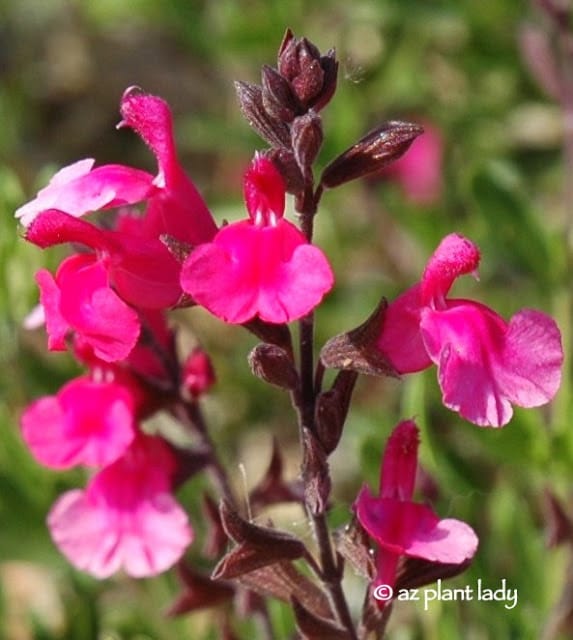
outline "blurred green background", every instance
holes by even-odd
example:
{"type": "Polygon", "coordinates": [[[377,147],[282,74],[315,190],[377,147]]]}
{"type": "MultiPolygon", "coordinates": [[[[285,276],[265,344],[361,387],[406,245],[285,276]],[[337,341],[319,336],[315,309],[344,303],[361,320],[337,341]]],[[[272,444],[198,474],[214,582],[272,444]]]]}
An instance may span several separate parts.
{"type": "MultiPolygon", "coordinates": [[[[254,150],[264,146],[239,116],[232,80],[258,82],[260,65],[276,63],[276,51],[287,25],[325,50],[335,46],[340,64],[339,91],[324,113],[325,143],[318,163],[322,165],[382,120],[403,118],[432,124],[443,135],[443,190],[433,203],[413,203],[396,181],[378,179],[349,184],[324,196],[315,235],[330,257],[337,276],[337,287],[317,313],[317,344],[362,322],[382,295],[392,298],[418,278],[424,263],[443,235],[456,230],[473,239],[483,251],[479,283],[465,277],[455,288],[460,296],[477,298],[508,317],[523,307],[537,307],[558,317],[568,357],[570,341],[572,247],[568,241],[573,205],[564,186],[573,179],[563,160],[564,132],[562,107],[531,75],[521,43],[531,26],[558,42],[540,11],[519,0],[326,0],[320,3],[297,0],[0,0],[0,393],[0,639],[5,640],[160,640],[218,638],[209,611],[171,621],[163,616],[179,589],[174,575],[136,582],[120,577],[101,583],[73,571],[53,548],[43,521],[51,504],[63,490],[84,484],[81,472],[55,474],[36,465],[19,440],[18,417],[23,407],[36,396],[52,393],[79,369],[67,355],[46,353],[44,334],[22,330],[22,320],[38,301],[33,275],[40,266],[55,267],[63,254],[57,250],[43,252],[22,242],[12,213],[61,166],[85,156],[155,170],[153,159],[132,131],[115,131],[120,95],[133,83],[164,97],[173,106],[181,159],[219,220],[243,217],[240,177],[254,150]]],[[[426,612],[419,602],[397,604],[388,633],[392,639],[570,638],[573,628],[566,625],[573,611],[570,547],[548,548],[547,489],[572,513],[573,432],[570,428],[571,384],[567,357],[563,387],[552,407],[531,411],[516,410],[512,424],[501,430],[478,429],[442,407],[434,369],[399,382],[361,378],[340,449],[332,458],[334,489],[333,527],[348,522],[350,506],[363,480],[376,484],[381,451],[391,427],[401,418],[415,416],[422,430],[421,463],[439,488],[434,504],[438,514],[467,520],[480,535],[480,548],[472,568],[447,586],[483,585],[498,588],[503,578],[518,591],[519,602],[511,611],[496,602],[433,603],[426,612]]],[[[243,464],[248,487],[262,475],[275,433],[286,453],[290,477],[298,473],[296,426],[286,396],[251,377],[245,357],[255,338],[194,310],[176,314],[183,331],[193,331],[212,355],[219,382],[205,404],[215,438],[240,488],[243,464]]],[[[188,557],[199,557],[203,531],[199,502],[205,482],[197,478],[180,496],[191,512],[198,540],[188,557]]],[[[301,512],[284,511],[277,520],[310,542],[310,532],[301,512]]],[[[292,618],[283,606],[272,605],[277,638],[290,636],[292,618]]],[[[365,585],[350,572],[346,586],[352,608],[360,609],[365,585]]],[[[247,620],[235,630],[256,637],[247,620]]]]}

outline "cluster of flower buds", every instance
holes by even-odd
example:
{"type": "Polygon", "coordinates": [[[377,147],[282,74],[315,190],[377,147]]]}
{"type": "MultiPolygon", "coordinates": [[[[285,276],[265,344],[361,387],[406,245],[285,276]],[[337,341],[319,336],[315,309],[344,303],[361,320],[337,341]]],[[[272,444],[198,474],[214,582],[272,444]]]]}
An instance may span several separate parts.
{"type": "Polygon", "coordinates": [[[288,29],[279,50],[277,68],[266,65],[262,68],[261,86],[241,81],[235,84],[243,114],[253,128],[273,149],[271,156],[280,168],[289,192],[295,194],[302,190],[306,176],[320,149],[323,140],[322,123],[319,112],[329,101],[334,93],[337,81],[338,64],[332,49],[325,55],[321,55],[317,48],[305,38],[299,39],[288,29]]]}

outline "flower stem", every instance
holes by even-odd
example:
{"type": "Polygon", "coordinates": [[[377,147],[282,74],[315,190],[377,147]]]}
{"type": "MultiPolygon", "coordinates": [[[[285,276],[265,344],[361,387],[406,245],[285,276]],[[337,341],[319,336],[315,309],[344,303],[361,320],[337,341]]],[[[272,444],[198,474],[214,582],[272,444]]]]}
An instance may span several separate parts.
{"type": "MultiPolygon", "coordinates": [[[[357,640],[355,628],[342,587],[343,566],[335,554],[332,543],[325,511],[321,509],[318,513],[307,504],[307,511],[310,515],[314,535],[318,549],[320,562],[319,575],[327,591],[333,612],[337,620],[347,631],[351,640],[357,640]]],[[[311,312],[299,321],[299,340],[300,386],[299,393],[293,396],[297,406],[303,461],[307,458],[308,439],[303,436],[305,429],[315,436],[316,431],[315,418],[316,402],[319,391],[316,381],[321,382],[321,373],[315,376],[314,365],[314,313],[311,312]]],[[[296,201],[297,210],[301,215],[301,227],[308,241],[312,242],[313,228],[313,219],[318,207],[318,203],[322,194],[322,189],[313,190],[312,177],[310,177],[303,194],[296,201]]]]}

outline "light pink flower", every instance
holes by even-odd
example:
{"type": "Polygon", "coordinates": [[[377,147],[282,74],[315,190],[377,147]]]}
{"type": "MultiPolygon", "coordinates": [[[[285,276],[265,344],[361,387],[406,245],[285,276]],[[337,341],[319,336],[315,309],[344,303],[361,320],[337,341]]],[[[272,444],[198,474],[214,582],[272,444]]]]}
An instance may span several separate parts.
{"type": "Polygon", "coordinates": [[[48,524],[53,540],[60,550],[74,566],[98,578],[105,578],[120,570],[124,570],[130,576],[139,578],[158,574],[168,569],[177,562],[193,539],[193,533],[185,513],[171,493],[173,475],[175,471],[175,461],[166,444],[160,438],[141,435],[121,458],[95,475],[86,489],[69,491],[59,498],[48,515],[48,524]]]}
{"type": "Polygon", "coordinates": [[[401,556],[420,558],[432,562],[448,564],[461,564],[472,558],[477,550],[478,539],[472,528],[463,522],[453,519],[440,519],[429,507],[412,502],[417,465],[417,456],[419,440],[418,429],[413,421],[404,421],[396,426],[388,441],[383,458],[380,479],[379,496],[373,496],[366,485],[362,488],[354,505],[356,515],[361,525],[378,546],[376,557],[377,574],[371,588],[381,585],[394,586],[398,563],[401,556]]]}
{"type": "Polygon", "coordinates": [[[39,398],[26,408],[21,419],[22,432],[24,440],[37,460],[48,467],[59,469],[69,468],[77,465],[104,466],[114,461],[124,453],[135,437],[135,414],[139,391],[132,380],[101,368],[92,372],[91,376],[82,376],[71,381],[61,388],[56,395],[39,398]]]}
{"type": "Polygon", "coordinates": [[[282,178],[270,160],[262,156],[256,156],[245,176],[244,187],[245,199],[250,219],[234,223],[222,228],[211,242],[202,244],[191,253],[183,265],[181,277],[181,286],[195,301],[228,323],[244,323],[257,316],[270,323],[285,323],[298,319],[312,310],[332,287],[333,275],[327,260],[320,249],[308,243],[300,230],[284,218],[285,187],[282,178]]]}
{"type": "Polygon", "coordinates": [[[535,407],[550,402],[560,385],[563,354],[559,329],[552,318],[541,312],[529,309],[521,310],[507,322],[488,307],[470,300],[447,298],[448,291],[458,276],[476,271],[480,256],[476,246],[461,235],[452,234],[444,238],[429,261],[420,282],[400,296],[389,305],[377,346],[389,359],[398,373],[413,373],[436,363],[444,405],[477,425],[499,427],[509,423],[513,413],[512,404],[524,407],[535,407]]]}
{"type": "Polygon", "coordinates": [[[127,357],[137,342],[140,330],[140,325],[137,313],[122,300],[118,296],[109,286],[106,268],[93,254],[76,254],[61,262],[55,277],[48,271],[43,269],[36,274],[36,280],[40,288],[40,300],[44,310],[48,335],[48,346],[50,350],[66,350],[66,336],[72,331],[92,347],[96,356],[107,362],[121,360],[127,357]]]}
{"type": "Polygon", "coordinates": [[[122,165],[105,165],[93,169],[94,159],[83,159],[63,168],[55,174],[47,186],[39,191],[35,199],[25,204],[16,211],[15,215],[25,227],[29,226],[40,212],[49,209],[58,209],[77,217],[97,210],[141,202],[157,191],[153,184],[153,176],[143,171],[122,165]]]}

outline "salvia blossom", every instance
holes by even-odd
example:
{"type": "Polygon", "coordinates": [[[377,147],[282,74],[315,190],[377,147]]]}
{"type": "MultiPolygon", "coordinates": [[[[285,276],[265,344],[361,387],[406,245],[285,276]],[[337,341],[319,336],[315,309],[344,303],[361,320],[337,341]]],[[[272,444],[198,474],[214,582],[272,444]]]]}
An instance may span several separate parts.
{"type": "Polygon", "coordinates": [[[444,404],[478,426],[500,427],[508,423],[513,415],[512,404],[524,407],[535,407],[550,402],[560,386],[563,353],[559,329],[553,319],[541,312],[529,309],[520,310],[508,323],[491,309],[478,302],[462,299],[447,298],[448,291],[458,276],[476,271],[480,257],[478,248],[469,240],[457,234],[451,234],[444,238],[427,264],[420,282],[405,292],[389,305],[377,346],[389,359],[398,373],[412,373],[436,364],[444,404]]]}
{"type": "Polygon", "coordinates": [[[85,490],[72,490],[62,495],[53,506],[48,517],[48,524],[53,540],[72,565],[99,578],[105,578],[122,569],[132,577],[144,577],[158,574],[171,567],[181,556],[193,539],[193,532],[184,511],[172,496],[172,482],[176,467],[175,460],[168,446],[159,438],[140,434],[123,456],[97,473],[91,480],[85,490]]]}
{"type": "Polygon", "coordinates": [[[209,211],[197,190],[182,168],[177,157],[173,135],[172,116],[169,107],[161,98],[144,93],[138,87],[130,87],[123,95],[120,107],[123,119],[118,126],[128,126],[134,129],[151,149],[157,159],[159,170],[155,177],[143,171],[121,165],[106,165],[94,168],[94,159],[81,160],[60,170],[52,179],[48,186],[41,190],[35,199],[19,208],[15,215],[27,228],[43,210],[57,209],[78,218],[90,212],[147,201],[148,207],[141,228],[141,235],[158,238],[162,234],[169,234],[184,242],[195,244],[209,240],[216,233],[216,225],[209,211]]]}
{"type": "Polygon", "coordinates": [[[106,266],[92,254],[77,254],[63,260],[54,278],[49,271],[42,269],[36,275],[36,280],[40,288],[40,301],[44,310],[49,350],[66,350],[66,337],[72,332],[92,346],[97,357],[109,362],[120,360],[127,357],[136,344],[140,330],[140,324],[137,312],[125,303],[110,286],[106,266]]]}
{"type": "Polygon", "coordinates": [[[165,309],[176,304],[182,293],[179,282],[180,265],[163,242],[164,237],[173,237],[179,242],[192,245],[210,240],[216,232],[215,222],[198,192],[179,164],[174,144],[171,111],[163,100],[133,88],[126,91],[121,101],[122,125],[132,127],[150,147],[157,159],[159,168],[157,176],[123,165],[109,165],[93,168],[93,160],[82,160],[59,171],[35,199],[19,209],[15,214],[26,227],[26,239],[43,248],[66,242],[84,245],[94,252],[70,258],[62,264],[55,277],[43,269],[38,276],[51,350],[63,350],[66,346],[65,340],[72,331],[93,343],[98,357],[108,361],[117,361],[125,357],[136,343],[140,328],[134,307],[145,309],[165,309]],[[123,206],[112,228],[100,229],[90,222],[78,219],[89,212],[123,206]],[[144,214],[136,216],[127,206],[141,202],[147,203],[144,214]]]}
{"type": "MultiPolygon", "coordinates": [[[[376,543],[376,575],[371,586],[373,590],[381,584],[394,588],[399,560],[403,556],[423,559],[431,562],[449,564],[461,564],[472,559],[478,547],[478,539],[472,528],[464,522],[453,519],[440,519],[429,507],[412,501],[417,467],[417,456],[419,441],[419,433],[416,425],[411,419],[398,424],[389,438],[383,457],[381,468],[379,495],[375,497],[367,486],[363,486],[354,504],[356,515],[363,528],[376,543]]],[[[381,607],[385,606],[385,601],[378,601],[381,607]]]]}
{"type": "Polygon", "coordinates": [[[256,317],[272,323],[286,323],[300,318],[316,307],[333,285],[333,274],[325,256],[319,248],[310,244],[299,229],[283,218],[285,202],[285,186],[282,177],[269,159],[258,154],[244,177],[244,194],[250,219],[230,224],[220,229],[212,241],[201,245],[191,252],[182,267],[181,286],[198,303],[223,320],[230,323],[244,323],[256,317]]]}
{"type": "Polygon", "coordinates": [[[48,396],[38,399],[28,406],[21,418],[23,438],[37,460],[48,467],[62,469],[78,465],[95,466],[105,466],[121,456],[133,441],[136,433],[136,416],[138,397],[141,393],[134,380],[116,371],[98,369],[100,379],[94,374],[77,378],[64,385],[55,396],[48,396]]]}

